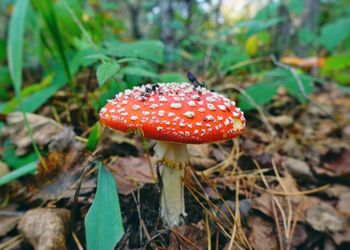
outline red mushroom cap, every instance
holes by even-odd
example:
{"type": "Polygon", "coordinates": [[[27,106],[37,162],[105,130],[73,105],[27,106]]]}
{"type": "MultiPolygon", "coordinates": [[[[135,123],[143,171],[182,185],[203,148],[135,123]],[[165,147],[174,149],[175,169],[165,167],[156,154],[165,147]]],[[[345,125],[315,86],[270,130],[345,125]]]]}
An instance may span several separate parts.
{"type": "Polygon", "coordinates": [[[233,101],[231,101],[222,95],[212,92],[201,86],[195,86],[189,83],[171,83],[167,84],[162,83],[158,84],[148,84],[128,90],[118,94],[114,99],[110,100],[100,112],[100,120],[103,124],[112,129],[127,132],[135,130],[141,130],[145,138],[172,142],[194,144],[207,143],[226,140],[236,137],[240,134],[245,126],[245,119],[243,114],[233,101]]]}

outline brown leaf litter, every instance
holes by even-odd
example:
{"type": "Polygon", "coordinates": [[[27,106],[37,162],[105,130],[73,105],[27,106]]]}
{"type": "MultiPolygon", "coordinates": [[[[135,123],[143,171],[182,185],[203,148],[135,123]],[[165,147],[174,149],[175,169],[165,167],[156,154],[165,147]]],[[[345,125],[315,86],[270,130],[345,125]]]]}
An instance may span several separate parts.
{"type": "MultiPolygon", "coordinates": [[[[29,152],[32,144],[32,138],[29,136],[24,117],[22,112],[12,112],[7,117],[7,124],[3,132],[3,136],[8,136],[10,140],[16,147],[16,155],[20,156],[24,155],[29,152]]],[[[31,113],[26,113],[27,120],[32,131],[32,136],[34,141],[38,144],[43,146],[49,144],[49,142],[53,140],[55,135],[63,131],[63,126],[51,119],[43,116],[31,113]]]]}

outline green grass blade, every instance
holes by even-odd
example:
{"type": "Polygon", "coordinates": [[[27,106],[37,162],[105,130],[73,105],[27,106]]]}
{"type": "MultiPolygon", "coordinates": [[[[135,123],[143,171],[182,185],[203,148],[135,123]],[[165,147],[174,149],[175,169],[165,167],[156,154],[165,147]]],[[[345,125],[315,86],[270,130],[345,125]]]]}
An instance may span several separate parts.
{"type": "Polygon", "coordinates": [[[124,233],[120,208],[116,184],[113,176],[107,169],[102,166],[101,162],[98,162],[98,167],[99,171],[98,178],[98,184],[95,199],[88,212],[85,219],[85,223],[87,246],[87,250],[113,250],[116,244],[121,238],[124,233]]]}
{"type": "Polygon", "coordinates": [[[0,186],[4,185],[8,183],[21,177],[30,173],[34,173],[36,170],[38,161],[34,161],[17,169],[13,171],[12,171],[6,175],[0,177],[0,186]]]}
{"type": "Polygon", "coordinates": [[[57,50],[57,54],[60,61],[63,66],[66,73],[68,79],[72,86],[73,83],[72,80],[72,76],[70,70],[68,61],[65,53],[65,49],[62,37],[61,32],[58,25],[56,15],[54,10],[53,1],[49,0],[34,0],[33,2],[35,6],[42,16],[48,29],[51,36],[54,44],[57,50]]]}
{"type": "Polygon", "coordinates": [[[17,0],[15,4],[14,11],[10,19],[9,26],[9,31],[7,43],[8,53],[8,63],[11,76],[13,80],[14,88],[17,95],[20,93],[22,82],[22,66],[23,44],[24,31],[26,20],[26,18],[29,2],[28,0],[17,0]]]}
{"type": "Polygon", "coordinates": [[[110,62],[109,62],[99,65],[97,68],[97,73],[96,71],[98,82],[100,87],[104,85],[104,83],[114,76],[119,70],[120,69],[120,65],[114,61],[110,62]]]}
{"type": "Polygon", "coordinates": [[[16,97],[18,98],[21,110],[22,110],[26,128],[30,137],[35,151],[38,157],[41,159],[41,154],[32,136],[32,131],[29,124],[22,102],[21,94],[22,78],[23,54],[23,48],[24,30],[27,19],[26,17],[28,12],[29,2],[28,0],[17,0],[15,4],[14,11],[10,18],[8,39],[7,43],[8,55],[9,69],[10,73],[14,86],[16,97]]]}

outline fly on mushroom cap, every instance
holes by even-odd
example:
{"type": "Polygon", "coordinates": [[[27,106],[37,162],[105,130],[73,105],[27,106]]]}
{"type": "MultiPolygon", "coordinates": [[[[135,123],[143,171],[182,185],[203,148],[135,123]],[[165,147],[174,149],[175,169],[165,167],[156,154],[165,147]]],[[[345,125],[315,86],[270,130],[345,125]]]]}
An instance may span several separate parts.
{"type": "Polygon", "coordinates": [[[100,119],[103,124],[113,129],[125,132],[136,130],[141,130],[145,138],[153,139],[172,142],[196,144],[201,143],[207,143],[231,139],[239,135],[245,126],[245,120],[243,114],[234,102],[219,94],[208,90],[200,86],[196,87],[188,83],[175,83],[165,84],[161,83],[152,88],[153,85],[149,84],[126,91],[117,95],[114,99],[110,100],[100,112],[100,119]]]}
{"type": "Polygon", "coordinates": [[[103,124],[112,129],[125,132],[132,131],[141,131],[145,138],[158,140],[154,149],[157,162],[164,165],[161,174],[163,185],[161,197],[161,216],[166,224],[171,227],[179,225],[186,214],[184,207],[184,190],[182,180],[185,166],[189,163],[189,156],[187,144],[207,143],[231,139],[239,135],[245,126],[245,119],[242,112],[236,106],[234,102],[217,93],[208,90],[200,84],[180,83],[158,84],[149,84],[119,93],[114,99],[110,100],[100,112],[100,119],[103,124]]]}

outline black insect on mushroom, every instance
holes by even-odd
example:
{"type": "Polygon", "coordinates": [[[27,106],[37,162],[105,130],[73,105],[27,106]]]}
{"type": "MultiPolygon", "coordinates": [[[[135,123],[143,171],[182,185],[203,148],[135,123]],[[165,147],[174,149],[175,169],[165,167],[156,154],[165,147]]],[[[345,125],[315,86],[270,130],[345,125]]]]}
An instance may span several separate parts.
{"type": "Polygon", "coordinates": [[[191,72],[189,72],[188,71],[187,76],[188,79],[195,88],[202,87],[204,87],[204,84],[201,84],[191,72]]]}

